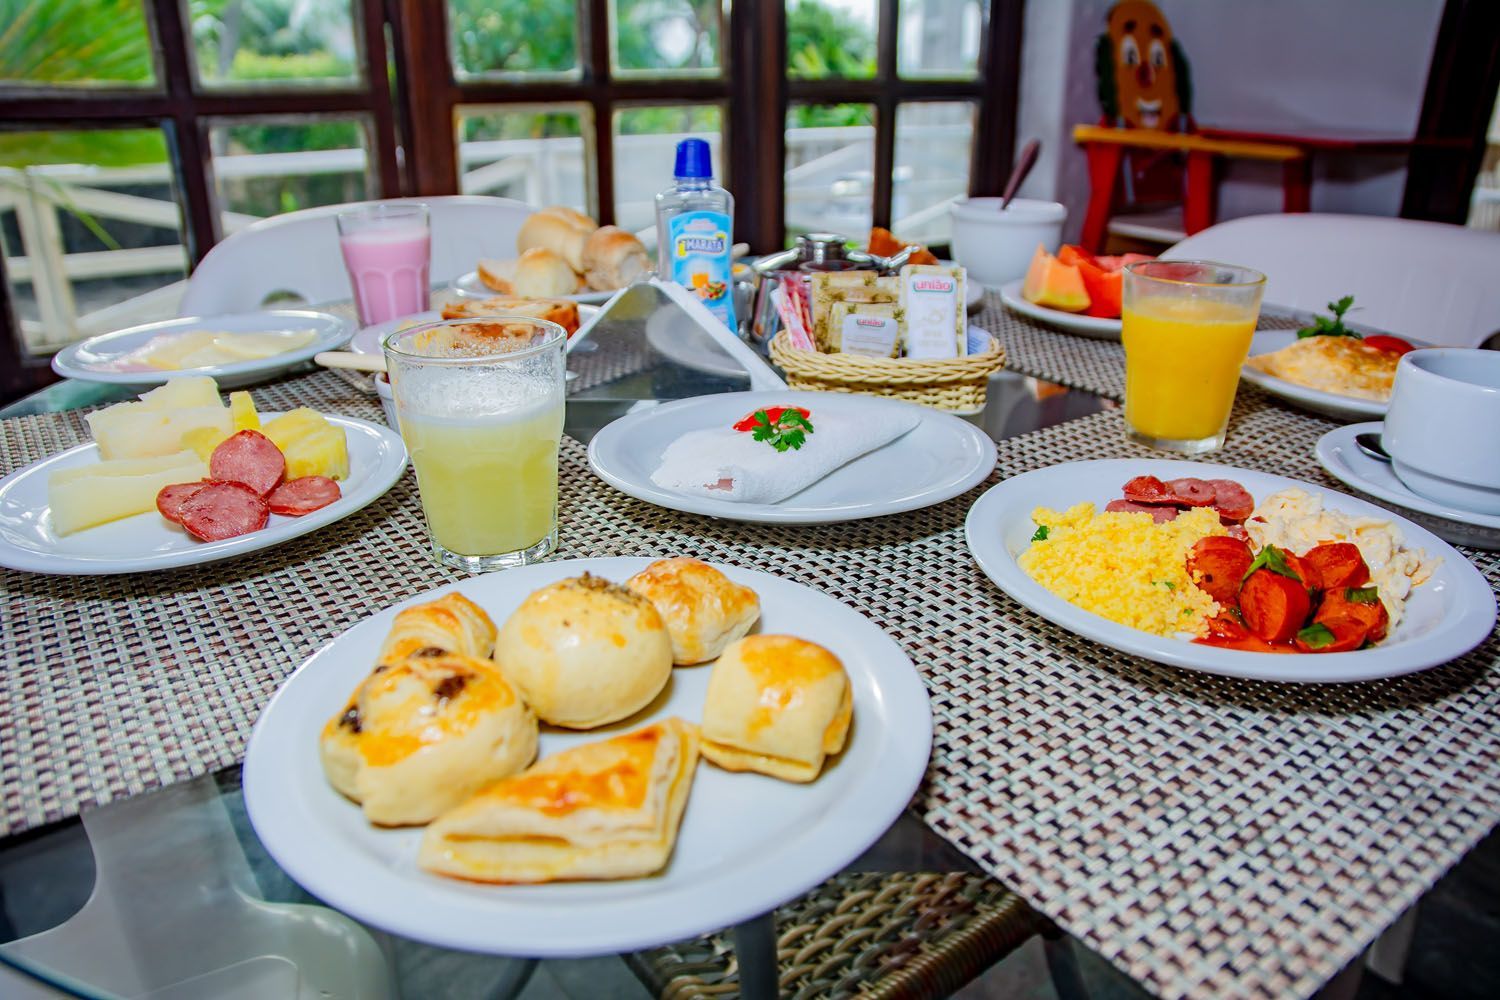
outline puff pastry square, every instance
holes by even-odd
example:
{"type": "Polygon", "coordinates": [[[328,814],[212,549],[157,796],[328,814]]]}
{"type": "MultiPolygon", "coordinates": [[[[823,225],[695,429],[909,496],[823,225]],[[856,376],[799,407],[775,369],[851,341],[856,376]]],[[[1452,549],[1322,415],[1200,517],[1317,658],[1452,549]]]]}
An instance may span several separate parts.
{"type": "Polygon", "coordinates": [[[680,719],[672,718],[610,739],[578,746],[546,758],[521,774],[495,782],[426,828],[417,859],[421,867],[439,874],[483,882],[518,883],[639,877],[663,869],[672,851],[698,759],[698,728],[680,719]]]}
{"type": "Polygon", "coordinates": [[[811,782],[821,773],[826,757],[842,751],[852,718],[852,698],[848,678],[840,660],[826,648],[790,635],[759,635],[746,637],[728,647],[713,667],[706,695],[702,725],[702,753],[708,760],[730,771],[753,771],[794,782],[811,782]]]}

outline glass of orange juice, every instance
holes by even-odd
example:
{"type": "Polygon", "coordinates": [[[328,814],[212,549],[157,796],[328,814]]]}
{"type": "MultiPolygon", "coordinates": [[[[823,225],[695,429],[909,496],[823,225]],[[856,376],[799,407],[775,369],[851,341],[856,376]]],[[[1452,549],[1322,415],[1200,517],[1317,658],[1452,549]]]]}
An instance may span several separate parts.
{"type": "Polygon", "coordinates": [[[432,323],[392,333],[383,344],[400,429],[416,473],[420,499],[434,553],[441,563],[476,574],[544,559],[557,545],[558,453],[564,418],[566,332],[557,324],[525,317],[497,316],[432,323]]]}
{"type": "Polygon", "coordinates": [[[1257,322],[1266,276],[1248,268],[1211,262],[1154,260],[1127,265],[1123,282],[1122,342],[1126,354],[1125,424],[1128,438],[1147,447],[1186,454],[1198,454],[1222,448],[1242,365],[1246,358],[1257,322]]]}

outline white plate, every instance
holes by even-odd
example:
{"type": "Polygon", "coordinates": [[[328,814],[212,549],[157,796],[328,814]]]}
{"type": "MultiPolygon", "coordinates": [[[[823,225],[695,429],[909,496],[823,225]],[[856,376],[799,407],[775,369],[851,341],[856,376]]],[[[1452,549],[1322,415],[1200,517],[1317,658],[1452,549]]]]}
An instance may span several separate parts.
{"type": "MultiPolygon", "coordinates": [[[[1240,370],[1243,379],[1267,392],[1307,409],[1341,420],[1367,420],[1373,418],[1383,418],[1388,408],[1388,402],[1348,396],[1302,386],[1255,369],[1247,364],[1240,370]]],[[[1274,352],[1287,346],[1297,339],[1295,330],[1265,330],[1256,332],[1252,340],[1250,356],[1274,352]]],[[[1431,346],[1424,342],[1404,338],[1417,347],[1431,346]]]]}
{"type": "MultiPolygon", "coordinates": [[[[654,946],[734,924],[783,904],[838,871],[871,845],[899,815],[923,776],[930,750],[931,719],[927,693],[913,665],[897,644],[861,614],[816,590],[763,573],[720,565],[727,576],[758,591],[763,606],[758,632],[795,634],[822,643],[842,659],[851,679],[855,715],[848,745],[817,780],[804,786],[754,774],[725,772],[704,761],[697,771],[673,856],[663,874],[643,879],[525,886],[482,885],[428,874],[414,864],[420,829],[378,829],[366,823],[358,807],[329,787],[317,759],[320,729],[370,670],[397,609],[381,611],[344,633],[302,665],[271,700],[251,735],[243,771],[244,801],[258,837],[281,867],[313,895],[363,921],[421,942],[480,952],[549,957],[607,954],[654,946]]],[[[531,591],[559,579],[588,571],[619,582],[651,562],[646,558],[600,558],[547,563],[476,577],[411,598],[413,604],[459,589],[501,624],[531,591]]],[[[700,721],[710,666],[677,668],[665,693],[639,714],[600,731],[577,733],[543,727],[540,752],[544,756],[673,715],[700,721]]]]}
{"type": "MultiPolygon", "coordinates": [[[[442,321],[441,311],[431,310],[361,328],[350,341],[347,349],[354,353],[377,355],[383,354],[382,346],[383,340],[391,333],[399,329],[405,329],[426,323],[442,321]]],[[[599,307],[582,305],[578,308],[580,325],[599,312],[599,307]]]]}
{"type": "MultiPolygon", "coordinates": [[[[449,288],[455,292],[468,297],[490,297],[504,294],[491,289],[480,280],[476,269],[461,275],[450,282],[449,288]]],[[[606,291],[589,291],[557,297],[583,303],[601,303],[606,301],[616,293],[617,289],[606,291]]]]}
{"type": "Polygon", "coordinates": [[[1317,442],[1315,453],[1320,463],[1329,474],[1351,488],[1404,509],[1405,513],[1449,542],[1500,551],[1500,515],[1489,515],[1447,506],[1412,492],[1395,474],[1390,463],[1371,458],[1357,447],[1354,437],[1361,433],[1380,433],[1383,425],[1379,421],[1344,426],[1326,433],[1317,442]]]}
{"type": "Polygon", "coordinates": [[[170,378],[189,375],[213,376],[221,389],[247,385],[270,378],[322,352],[335,350],[349,340],[354,326],[347,321],[325,313],[290,309],[201,317],[186,317],[146,324],[96,336],[64,348],[53,357],[52,368],[60,376],[145,389],[163,383],[170,378]],[[162,334],[203,330],[250,333],[273,332],[312,328],[317,334],[312,342],[301,348],[258,360],[180,370],[121,371],[111,368],[122,356],[162,334]]]}
{"type": "Polygon", "coordinates": [[[396,432],[361,420],[327,414],[328,422],[345,429],[350,463],[350,478],[339,483],[343,498],[306,516],[292,517],[272,514],[265,529],[217,542],[199,542],[154,510],[60,537],[53,530],[47,499],[47,478],[51,472],[98,462],[96,444],[80,445],[27,466],[0,480],[0,566],[41,573],[65,575],[96,575],[144,572],[206,563],[264,549],[308,533],[354,513],[383,495],[405,471],[407,452],[396,432]]]}
{"type": "Polygon", "coordinates": [[[1012,310],[1025,316],[1069,332],[1096,339],[1119,341],[1121,336],[1121,320],[1101,318],[1066,312],[1038,305],[1027,300],[1021,294],[1024,279],[1018,279],[1001,286],[1000,295],[1003,303],[1012,310]]]}
{"type": "Polygon", "coordinates": [[[1464,556],[1429,531],[1373,504],[1308,483],[1249,470],[1187,461],[1121,459],[1073,462],[1043,468],[1003,481],[984,494],[971,509],[966,525],[966,543],[981,568],[1004,592],[1051,622],[1112,648],[1167,664],[1248,679],[1296,682],[1346,682],[1391,677],[1447,663],[1485,641],[1496,621],[1496,600],[1489,583],[1464,556]],[[1251,492],[1258,503],[1270,494],[1293,486],[1322,496],[1328,509],[1390,521],[1402,530],[1406,543],[1442,560],[1431,578],[1412,592],[1400,624],[1384,642],[1370,649],[1330,654],[1284,655],[1218,648],[1160,636],[1123,626],[1075,606],[1042,587],[1019,567],[1015,558],[1028,547],[1035,529],[1030,514],[1039,505],[1059,510],[1086,500],[1100,506],[1120,495],[1121,485],[1142,473],[1165,479],[1189,477],[1234,479],[1251,492]]]}
{"type": "Polygon", "coordinates": [[[953,415],[895,400],[850,394],[782,391],[715,394],[676,401],[625,416],[604,427],[590,442],[588,457],[595,474],[626,494],[669,509],[738,521],[790,524],[823,524],[874,517],[924,508],[962,494],[982,482],[993,469],[996,459],[995,443],[978,428],[953,415]],[[818,411],[854,415],[895,406],[918,414],[919,424],[902,437],[843,466],[797,494],[777,504],[736,503],[682,495],[658,488],[650,479],[668,445],[689,430],[731,425],[755,409],[789,402],[811,409],[815,425],[818,411]]]}

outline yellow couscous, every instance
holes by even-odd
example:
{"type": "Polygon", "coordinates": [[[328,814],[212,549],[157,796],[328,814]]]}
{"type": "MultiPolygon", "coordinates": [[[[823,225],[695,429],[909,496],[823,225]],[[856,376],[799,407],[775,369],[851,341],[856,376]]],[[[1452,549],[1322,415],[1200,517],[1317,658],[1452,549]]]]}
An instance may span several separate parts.
{"type": "Polygon", "coordinates": [[[1046,589],[1078,606],[1120,624],[1165,636],[1204,633],[1207,620],[1219,611],[1217,603],[1190,580],[1185,567],[1186,554],[1196,541],[1206,536],[1228,534],[1213,507],[1193,508],[1166,522],[1156,523],[1147,512],[1097,512],[1093,503],[1080,503],[1060,513],[1040,507],[1031,514],[1040,534],[1018,558],[1019,566],[1046,589]]]}

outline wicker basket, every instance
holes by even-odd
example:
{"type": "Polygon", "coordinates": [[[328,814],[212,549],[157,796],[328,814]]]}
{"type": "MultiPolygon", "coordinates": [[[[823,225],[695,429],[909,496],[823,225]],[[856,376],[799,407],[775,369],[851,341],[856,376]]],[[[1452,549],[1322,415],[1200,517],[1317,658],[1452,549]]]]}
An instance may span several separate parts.
{"type": "Polygon", "coordinates": [[[1005,351],[992,336],[987,349],[981,353],[953,359],[891,359],[804,351],[791,347],[784,329],[770,341],[770,358],[785,371],[790,388],[889,396],[953,412],[974,413],[985,405],[989,376],[1004,366],[1005,351]]]}

